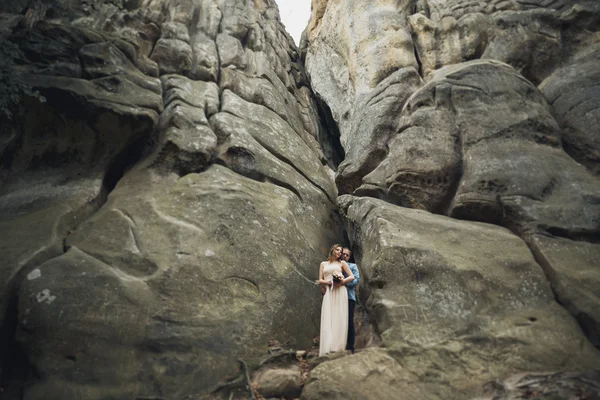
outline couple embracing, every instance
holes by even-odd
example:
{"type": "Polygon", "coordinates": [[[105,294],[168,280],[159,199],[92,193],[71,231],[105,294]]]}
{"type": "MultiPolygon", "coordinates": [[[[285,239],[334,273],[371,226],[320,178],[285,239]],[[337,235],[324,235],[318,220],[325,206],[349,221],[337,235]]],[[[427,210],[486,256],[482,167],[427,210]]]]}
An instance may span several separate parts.
{"type": "Polygon", "coordinates": [[[338,244],[334,244],[330,250],[328,260],[320,264],[318,284],[319,282],[324,292],[321,313],[320,341],[319,356],[332,352],[342,351],[346,348],[354,353],[354,308],[356,299],[355,288],[359,280],[359,273],[356,265],[349,262],[351,251],[347,248],[343,248],[338,244]]]}

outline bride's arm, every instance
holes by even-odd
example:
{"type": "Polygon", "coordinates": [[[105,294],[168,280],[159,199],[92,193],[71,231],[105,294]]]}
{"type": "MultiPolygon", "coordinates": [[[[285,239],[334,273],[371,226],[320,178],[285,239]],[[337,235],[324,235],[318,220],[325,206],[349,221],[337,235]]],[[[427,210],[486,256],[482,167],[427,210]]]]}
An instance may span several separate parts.
{"type": "Polygon", "coordinates": [[[342,284],[345,284],[353,281],[354,280],[354,276],[350,269],[348,265],[345,261],[342,261],[341,264],[342,264],[342,268],[344,272],[347,276],[342,280],[342,284]]]}
{"type": "Polygon", "coordinates": [[[323,261],[320,265],[319,274],[319,278],[318,283],[321,285],[329,285],[330,283],[330,281],[322,279],[324,278],[323,271],[324,267],[324,263],[323,261]]]}

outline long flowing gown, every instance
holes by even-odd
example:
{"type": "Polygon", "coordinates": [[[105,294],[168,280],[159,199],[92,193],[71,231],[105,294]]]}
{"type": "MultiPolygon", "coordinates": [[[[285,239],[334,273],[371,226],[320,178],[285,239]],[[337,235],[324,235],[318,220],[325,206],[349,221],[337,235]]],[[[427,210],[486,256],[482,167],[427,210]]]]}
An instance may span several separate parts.
{"type": "MultiPolygon", "coordinates": [[[[321,313],[320,341],[319,356],[332,352],[343,351],[346,346],[348,327],[348,298],[346,286],[341,286],[333,288],[329,285],[323,299],[321,313]]],[[[337,262],[332,263],[326,262],[323,271],[324,280],[328,280],[332,279],[332,275],[335,271],[342,272],[341,263],[337,262]]]]}

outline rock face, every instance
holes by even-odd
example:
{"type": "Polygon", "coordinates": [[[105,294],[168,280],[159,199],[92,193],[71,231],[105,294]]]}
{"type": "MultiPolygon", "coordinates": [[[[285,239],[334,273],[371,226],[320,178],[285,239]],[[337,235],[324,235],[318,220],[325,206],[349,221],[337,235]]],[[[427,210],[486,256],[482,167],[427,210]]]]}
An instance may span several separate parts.
{"type": "Polygon", "coordinates": [[[522,374],[513,376],[502,382],[492,382],[486,385],[486,395],[479,398],[477,400],[493,399],[504,400],[515,400],[537,398],[559,397],[566,398],[593,398],[600,389],[598,382],[600,382],[600,377],[596,371],[578,374],[576,373],[550,373],[522,374]]]}
{"type": "Polygon", "coordinates": [[[386,157],[387,145],[405,129],[397,117],[409,98],[422,83],[419,77],[428,82],[441,67],[475,59],[493,59],[509,64],[536,86],[547,78],[555,96],[564,93],[558,87],[568,85],[571,95],[562,97],[564,106],[558,109],[562,125],[570,131],[570,153],[579,154],[577,160],[594,159],[597,146],[598,128],[590,121],[595,118],[597,93],[593,92],[596,70],[591,66],[596,57],[590,52],[597,44],[597,24],[600,13],[598,2],[563,0],[549,2],[540,0],[499,2],[487,1],[472,2],[463,0],[431,1],[425,0],[400,2],[389,0],[366,2],[359,0],[332,1],[319,0],[313,2],[313,12],[305,37],[306,66],[315,93],[328,105],[338,126],[346,157],[337,172],[336,180],[342,193],[353,193],[362,183],[362,178],[374,169],[386,157]],[[401,81],[410,88],[399,89],[383,81],[394,78],[396,74],[409,74],[401,81]],[[585,97],[586,102],[569,113],[569,104],[577,105],[585,97]],[[589,88],[587,93],[575,95],[576,87],[589,88]],[[567,76],[579,82],[577,87],[561,78],[567,76]],[[365,125],[365,115],[372,117],[365,125]],[[370,130],[362,125],[379,128],[370,130]],[[585,118],[575,117],[586,114],[585,118]]]}
{"type": "MultiPolygon", "coordinates": [[[[598,57],[600,6],[593,1],[393,1],[313,1],[313,13],[303,40],[306,67],[314,92],[331,111],[346,155],[335,174],[339,192],[354,195],[340,198],[349,238],[364,276],[359,295],[381,336],[384,347],[323,364],[311,372],[302,398],[346,398],[344,388],[357,381],[356,397],[392,398],[401,391],[406,398],[468,398],[478,395],[487,381],[506,379],[513,371],[582,370],[598,368],[598,305],[600,301],[598,270],[600,223],[598,164],[598,57]],[[479,221],[507,228],[512,232],[468,221],[479,221]],[[587,348],[580,354],[579,343],[587,348]]],[[[596,396],[597,388],[592,385],[584,389],[596,396]]]]}
{"type": "Polygon", "coordinates": [[[566,66],[557,70],[540,84],[540,89],[553,107],[556,118],[562,129],[563,146],[566,152],[596,175],[599,175],[600,148],[598,131],[599,109],[600,98],[597,85],[599,81],[597,63],[600,58],[600,46],[596,44],[586,51],[576,57],[566,66]]]}
{"type": "Polygon", "coordinates": [[[594,0],[512,0],[508,1],[424,0],[316,0],[299,52],[285,31],[274,0],[99,0],[80,2],[57,0],[0,1],[0,94],[21,92],[0,101],[0,388],[7,399],[246,399],[252,389],[262,396],[313,399],[406,399],[518,398],[555,392],[565,396],[600,396],[595,378],[600,367],[600,168],[600,33],[600,4],[594,0]],[[313,359],[263,363],[269,340],[297,349],[309,349],[318,330],[320,294],[314,283],[319,263],[333,242],[349,242],[361,271],[360,311],[372,325],[360,327],[370,348],[313,359]]]}
{"type": "Polygon", "coordinates": [[[562,304],[574,315],[589,339],[596,347],[600,346],[600,316],[598,312],[597,302],[600,297],[600,272],[598,268],[600,261],[600,244],[572,240],[556,237],[551,237],[544,235],[537,235],[531,239],[531,249],[536,258],[544,269],[551,283],[558,301],[562,304]]]}
{"type": "Polygon", "coordinates": [[[340,240],[333,213],[336,189],[319,144],[320,126],[315,105],[291,38],[285,33],[274,2],[220,1],[179,1],[99,2],[77,5],[60,1],[2,4],[2,11],[14,13],[2,40],[18,44],[23,56],[17,63],[24,80],[45,97],[44,104],[28,98],[14,120],[3,125],[10,140],[3,140],[0,202],[2,309],[2,385],[7,396],[29,399],[196,398],[217,390],[227,398],[225,380],[240,373],[238,358],[250,364],[264,354],[270,337],[300,347],[307,347],[318,329],[319,293],[313,282],[327,244],[340,240]]]}
{"type": "Polygon", "coordinates": [[[339,201],[345,210],[355,251],[359,252],[367,285],[361,293],[366,293],[369,307],[383,342],[383,348],[366,351],[321,365],[312,371],[303,393],[303,398],[344,398],[344,388],[353,387],[351,398],[393,398],[392,393],[403,393],[403,398],[468,398],[476,394],[487,381],[509,375],[511,371],[568,370],[588,371],[600,366],[599,352],[592,346],[569,313],[556,302],[543,270],[536,262],[525,243],[507,230],[491,225],[457,220],[423,211],[397,207],[377,199],[342,196],[339,201]],[[369,397],[373,390],[379,395],[369,397]]]}
{"type": "Polygon", "coordinates": [[[400,116],[400,129],[390,142],[387,156],[374,170],[363,178],[363,185],[356,190],[356,194],[373,195],[406,207],[420,208],[461,218],[497,223],[511,228],[517,232],[544,231],[586,236],[598,231],[600,211],[596,199],[600,198],[598,179],[568,156],[562,149],[560,128],[550,113],[550,108],[541,93],[511,67],[491,61],[474,61],[443,68],[424,86],[411,96],[400,116]]]}

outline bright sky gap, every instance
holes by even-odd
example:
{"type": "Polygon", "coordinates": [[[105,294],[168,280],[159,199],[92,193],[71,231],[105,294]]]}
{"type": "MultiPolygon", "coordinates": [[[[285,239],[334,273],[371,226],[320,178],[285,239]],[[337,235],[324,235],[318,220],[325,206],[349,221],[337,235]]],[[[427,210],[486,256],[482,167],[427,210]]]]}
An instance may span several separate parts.
{"type": "Polygon", "coordinates": [[[293,38],[297,46],[299,44],[301,35],[308,24],[311,10],[311,0],[276,0],[279,10],[281,19],[286,29],[293,38]]]}

